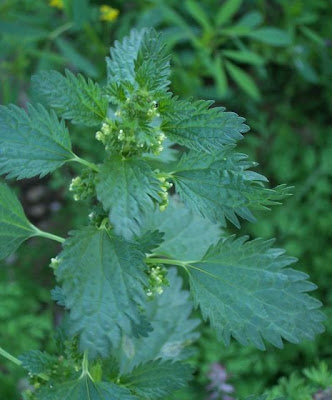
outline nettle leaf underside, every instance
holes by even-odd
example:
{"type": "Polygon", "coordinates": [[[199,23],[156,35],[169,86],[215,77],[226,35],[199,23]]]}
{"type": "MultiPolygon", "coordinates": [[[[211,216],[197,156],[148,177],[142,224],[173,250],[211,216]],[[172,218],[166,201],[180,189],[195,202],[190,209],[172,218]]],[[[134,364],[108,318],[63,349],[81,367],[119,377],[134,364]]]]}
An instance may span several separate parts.
{"type": "Polygon", "coordinates": [[[298,343],[305,339],[313,339],[316,334],[324,331],[322,323],[324,317],[321,312],[317,310],[322,304],[306,293],[313,290],[317,287],[306,280],[308,276],[301,272],[289,268],[296,260],[285,255],[283,250],[271,248],[272,242],[259,239],[247,242],[247,237],[237,238],[231,237],[221,241],[209,250],[201,261],[188,264],[187,269],[189,274],[191,290],[196,305],[200,307],[204,318],[209,318],[212,325],[225,343],[229,344],[231,335],[244,345],[253,344],[261,349],[265,348],[263,339],[278,347],[282,348],[282,338],[294,343],[298,343]]]}
{"type": "Polygon", "coordinates": [[[143,254],[131,244],[118,237],[112,235],[104,229],[98,229],[91,226],[74,232],[73,236],[65,242],[64,249],[58,257],[60,265],[56,271],[56,278],[62,286],[62,290],[65,306],[70,312],[72,334],[80,334],[80,344],[82,349],[89,350],[90,357],[108,354],[111,346],[116,346],[119,342],[122,332],[132,336],[146,335],[151,330],[139,310],[144,304],[146,296],[143,288],[147,284],[144,272],[143,254]]]}
{"type": "Polygon", "coordinates": [[[37,236],[37,232],[34,226],[29,222],[24,213],[22,206],[17,198],[7,185],[0,183],[0,255],[0,259],[5,258],[14,252],[20,245],[24,241],[33,236],[37,236]]]}
{"type": "Polygon", "coordinates": [[[18,178],[16,179],[30,178],[37,175],[43,176],[53,171],[61,166],[67,161],[71,160],[74,156],[71,150],[71,144],[68,131],[63,122],[58,120],[54,112],[48,112],[40,104],[36,107],[29,105],[27,112],[13,105],[7,106],[0,106],[0,174],[7,174],[7,178],[18,178]]]}

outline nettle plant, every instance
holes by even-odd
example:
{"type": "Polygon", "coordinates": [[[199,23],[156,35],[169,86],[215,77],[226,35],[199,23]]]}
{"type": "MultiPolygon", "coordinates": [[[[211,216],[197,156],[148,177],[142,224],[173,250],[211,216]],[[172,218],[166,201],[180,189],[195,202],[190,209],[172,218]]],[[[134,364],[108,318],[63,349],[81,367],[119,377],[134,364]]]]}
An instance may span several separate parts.
{"type": "Polygon", "coordinates": [[[28,221],[18,200],[6,184],[0,186],[1,257],[6,258],[24,241],[36,235],[62,242],[63,250],[50,262],[58,284],[51,295],[65,310],[62,324],[56,332],[58,354],[49,354],[32,350],[17,358],[0,349],[1,354],[27,369],[35,388],[25,393],[25,399],[51,400],[118,399],[124,400],[164,398],[185,385],[191,377],[192,369],[184,362],[190,354],[189,346],[197,337],[197,320],[190,317],[192,307],[188,293],[181,288],[183,279],[189,282],[191,297],[205,320],[209,320],[221,340],[228,345],[232,337],[244,345],[252,344],[263,350],[267,341],[281,349],[284,339],[296,343],[323,331],[320,303],[306,293],[316,288],[307,281],[307,275],[289,267],[297,260],[272,247],[274,241],[225,235],[221,229],[227,221],[240,228],[239,218],[255,222],[252,210],[261,210],[277,203],[290,193],[285,185],[270,189],[266,187],[267,178],[250,169],[257,165],[235,151],[236,143],[248,129],[243,118],[222,108],[212,108],[213,101],[181,100],[169,91],[170,63],[159,34],[152,30],[134,31],[120,43],[116,42],[107,61],[107,83],[103,86],[67,71],[65,76],[55,71],[41,73],[33,78],[34,89],[52,110],[48,112],[42,105],[28,106],[27,112],[13,105],[0,107],[0,172],[10,178],[20,179],[46,175],[66,163],[74,162],[82,164],[82,172],[70,185],[74,200],[90,200],[91,211],[87,225],[73,232],[65,239],[39,229],[28,221]],[[96,128],[95,136],[104,155],[104,162],[97,165],[73,153],[68,130],[64,121],[96,128]],[[174,143],[185,148],[182,153],[173,148],[174,143]]]}

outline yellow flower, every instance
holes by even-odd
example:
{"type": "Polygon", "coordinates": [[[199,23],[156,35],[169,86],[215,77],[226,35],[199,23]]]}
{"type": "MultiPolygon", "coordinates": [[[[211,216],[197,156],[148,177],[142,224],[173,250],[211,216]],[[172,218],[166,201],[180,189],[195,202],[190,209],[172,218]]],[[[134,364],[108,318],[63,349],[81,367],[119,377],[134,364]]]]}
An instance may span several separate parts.
{"type": "Polygon", "coordinates": [[[119,14],[119,10],[111,7],[107,5],[104,5],[100,6],[100,20],[105,21],[115,21],[117,18],[119,14]]]}
{"type": "Polygon", "coordinates": [[[61,9],[65,8],[64,7],[64,5],[63,0],[50,0],[49,3],[50,6],[53,7],[61,9]]]}

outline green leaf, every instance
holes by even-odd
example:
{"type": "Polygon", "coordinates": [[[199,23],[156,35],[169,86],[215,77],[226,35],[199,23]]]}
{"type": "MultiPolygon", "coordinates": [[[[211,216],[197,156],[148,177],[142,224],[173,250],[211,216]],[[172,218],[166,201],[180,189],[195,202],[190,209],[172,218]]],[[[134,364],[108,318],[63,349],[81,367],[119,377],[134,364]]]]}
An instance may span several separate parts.
{"type": "Polygon", "coordinates": [[[195,150],[202,151],[211,152],[222,149],[225,145],[233,143],[238,140],[243,138],[242,134],[249,130],[248,126],[244,124],[245,119],[232,112],[226,112],[225,109],[220,107],[210,108],[213,103],[212,101],[200,101],[192,102],[175,100],[173,105],[175,113],[171,113],[165,116],[161,128],[170,139],[175,142],[195,150]]]}
{"type": "Polygon", "coordinates": [[[30,350],[17,358],[22,362],[22,367],[29,371],[29,372],[36,375],[44,373],[48,370],[52,370],[52,367],[58,362],[58,358],[45,352],[43,352],[36,350],[30,350]]]}
{"type": "Polygon", "coordinates": [[[164,362],[157,360],[136,367],[130,374],[121,377],[121,381],[124,385],[143,399],[149,400],[152,399],[161,399],[177,390],[178,390],[187,385],[187,382],[192,378],[191,367],[177,362],[168,361],[164,362]]]}
{"type": "Polygon", "coordinates": [[[23,242],[29,238],[38,234],[35,229],[28,220],[25,215],[21,204],[11,190],[4,184],[0,183],[0,259],[5,258],[15,251],[20,245],[23,242]]]}
{"type": "Polygon", "coordinates": [[[108,83],[118,83],[129,82],[133,85],[152,91],[166,89],[170,83],[168,79],[170,74],[169,57],[164,56],[165,46],[162,41],[161,35],[156,33],[153,29],[143,29],[139,31],[132,30],[129,36],[125,37],[121,43],[116,41],[114,47],[110,49],[111,58],[107,58],[107,69],[108,83]]]}
{"type": "Polygon", "coordinates": [[[202,8],[200,4],[193,0],[186,0],[185,2],[185,6],[188,11],[190,14],[199,24],[205,31],[210,32],[212,28],[212,25],[204,9],[205,8],[202,8]]]}
{"type": "Polygon", "coordinates": [[[286,46],[291,44],[291,38],[288,33],[280,29],[272,27],[263,27],[251,32],[246,36],[252,37],[251,38],[261,42],[264,43],[274,46],[286,46]]]}
{"type": "Polygon", "coordinates": [[[233,153],[232,146],[225,149],[216,155],[209,155],[193,152],[184,155],[177,165],[173,169],[172,174],[176,189],[185,204],[192,209],[215,223],[220,223],[222,227],[226,225],[226,218],[239,228],[240,226],[237,216],[250,221],[254,222],[255,218],[249,209],[265,209],[270,205],[279,204],[278,201],[288,194],[284,186],[278,187],[273,190],[265,188],[263,182],[268,181],[265,177],[249,169],[257,164],[247,161],[247,155],[233,153]]]}
{"type": "Polygon", "coordinates": [[[147,318],[151,323],[153,329],[148,337],[133,338],[123,335],[120,346],[113,351],[120,365],[121,374],[126,374],[130,372],[137,366],[143,363],[158,359],[175,361],[179,361],[188,358],[188,352],[187,347],[198,338],[199,334],[195,330],[201,321],[189,318],[192,312],[192,304],[189,300],[189,292],[182,290],[182,280],[177,274],[176,269],[172,268],[168,272],[167,278],[170,282],[170,286],[166,287],[163,293],[147,303],[145,307],[145,313],[147,318]],[[175,314],[178,318],[173,318],[175,314]]]}
{"type": "Polygon", "coordinates": [[[313,339],[316,334],[325,331],[322,322],[324,318],[321,312],[316,309],[322,306],[320,302],[306,293],[315,289],[315,285],[307,281],[308,275],[287,267],[297,260],[286,256],[283,250],[271,248],[273,241],[264,241],[260,239],[249,241],[244,237],[236,239],[232,237],[222,240],[215,246],[210,248],[201,261],[186,266],[189,274],[191,290],[196,305],[199,306],[205,319],[209,318],[218,335],[228,345],[232,336],[243,345],[253,344],[260,349],[265,349],[263,339],[280,348],[283,346],[282,338],[296,344],[305,339],[313,339]]]}
{"type": "Polygon", "coordinates": [[[189,210],[180,202],[176,199],[170,199],[170,203],[165,211],[161,212],[158,210],[147,215],[143,222],[144,231],[151,231],[158,230],[164,233],[163,240],[159,245],[153,248],[155,254],[171,258],[175,258],[179,260],[200,259],[205,253],[211,245],[216,243],[220,238],[222,232],[218,225],[214,224],[189,210]]]}
{"type": "Polygon", "coordinates": [[[107,113],[108,103],[106,97],[104,97],[98,84],[89,79],[87,80],[81,75],[74,76],[70,71],[66,70],[66,77],[55,71],[43,71],[32,77],[33,87],[39,96],[62,117],[70,120],[76,124],[82,124],[88,126],[99,126],[106,117],[107,113]]]}
{"type": "Polygon", "coordinates": [[[52,385],[51,383],[52,389],[48,386],[37,391],[36,396],[37,400],[139,400],[136,396],[132,395],[129,390],[112,383],[100,382],[94,382],[86,373],[78,379],[73,381],[52,385]]]}
{"type": "Polygon", "coordinates": [[[245,50],[223,50],[223,55],[235,61],[255,65],[263,65],[265,61],[262,57],[255,53],[251,51],[245,50]]]}
{"type": "Polygon", "coordinates": [[[14,105],[0,106],[0,174],[8,174],[6,178],[11,178],[15,177],[18,179],[29,178],[37,175],[44,176],[48,173],[53,171],[61,166],[67,161],[71,160],[74,156],[71,150],[71,144],[68,131],[64,125],[63,121],[59,122],[54,112],[48,113],[40,104],[35,108],[30,105],[28,107],[28,113],[14,105]]]}
{"type": "Polygon", "coordinates": [[[122,331],[130,336],[146,335],[150,328],[138,310],[145,302],[146,297],[144,288],[147,284],[147,280],[144,270],[143,255],[136,246],[110,234],[107,230],[90,226],[74,233],[72,238],[67,239],[64,244],[64,248],[58,257],[60,264],[56,271],[56,277],[62,288],[63,298],[66,308],[70,310],[71,328],[71,334],[80,334],[80,349],[89,351],[89,356],[93,357],[98,354],[104,356],[108,353],[111,346],[118,346],[122,331]]]}
{"type": "Polygon", "coordinates": [[[226,0],[219,9],[216,16],[216,22],[217,26],[220,26],[224,24],[229,22],[239,9],[241,7],[243,0],[226,0]]]}
{"type": "Polygon", "coordinates": [[[225,64],[228,71],[231,77],[237,84],[240,88],[255,100],[259,100],[260,98],[260,93],[258,88],[255,82],[249,74],[245,72],[245,71],[229,61],[228,60],[225,64]]]}
{"type": "Polygon", "coordinates": [[[239,20],[238,24],[241,25],[251,28],[255,28],[260,25],[263,21],[263,16],[260,12],[256,11],[252,11],[243,15],[243,17],[239,20]]]}
{"type": "Polygon", "coordinates": [[[101,201],[106,211],[109,211],[109,218],[114,227],[116,233],[122,235],[126,238],[131,238],[134,233],[138,233],[142,215],[147,212],[152,212],[154,205],[153,199],[157,202],[161,199],[158,194],[160,190],[160,183],[147,163],[142,160],[133,158],[123,160],[120,156],[115,156],[102,166],[101,170],[97,177],[96,191],[98,199],[101,201]]]}

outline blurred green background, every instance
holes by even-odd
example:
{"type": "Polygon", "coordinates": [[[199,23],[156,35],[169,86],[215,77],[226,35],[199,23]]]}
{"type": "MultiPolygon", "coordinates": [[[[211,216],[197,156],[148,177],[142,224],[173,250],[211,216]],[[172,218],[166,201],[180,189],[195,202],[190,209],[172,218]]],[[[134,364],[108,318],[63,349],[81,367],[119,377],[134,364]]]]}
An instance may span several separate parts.
{"type": "MultiPolygon", "coordinates": [[[[242,233],[268,238],[275,237],[278,245],[300,259],[297,268],[307,272],[319,288],[314,295],[323,302],[326,315],[326,332],[314,341],[296,345],[286,344],[283,350],[270,348],[265,352],[233,343],[228,349],[219,343],[208,327],[201,324],[201,339],[196,345],[196,354],[191,361],[196,369],[195,380],[189,389],[182,392],[175,398],[199,400],[211,397],[206,388],[211,380],[211,368],[223,366],[227,372],[226,380],[236,391],[229,398],[241,397],[269,389],[274,395],[283,394],[288,400],[332,399],[332,319],[332,215],[331,211],[332,185],[332,4],[330,0],[156,0],[152,1],[34,0],[0,0],[0,104],[14,103],[24,107],[34,97],[30,90],[30,76],[43,69],[70,70],[81,73],[101,82],[105,79],[105,57],[114,40],[120,39],[133,28],[152,26],[163,32],[168,48],[172,55],[172,90],[181,96],[210,99],[245,117],[251,130],[239,145],[240,150],[259,162],[259,170],[269,177],[272,185],[283,183],[294,186],[293,195],[281,206],[258,216],[257,224],[243,224],[242,233]]],[[[32,348],[52,350],[51,334],[59,316],[50,299],[50,289],[55,285],[48,263],[58,250],[57,245],[45,245],[36,238],[23,245],[20,251],[0,264],[0,345],[16,355],[32,348]]],[[[33,179],[14,184],[29,218],[40,227],[62,234],[70,229],[86,222],[85,206],[75,204],[67,194],[68,185],[75,172],[72,167],[67,167],[40,181],[33,179]]],[[[0,399],[20,399],[20,393],[28,384],[23,371],[0,358],[0,399]]],[[[91,159],[98,159],[100,153],[92,132],[72,128],[73,142],[79,153],[91,159]]],[[[226,394],[220,388],[215,390],[213,399],[227,400],[226,394]]]]}

